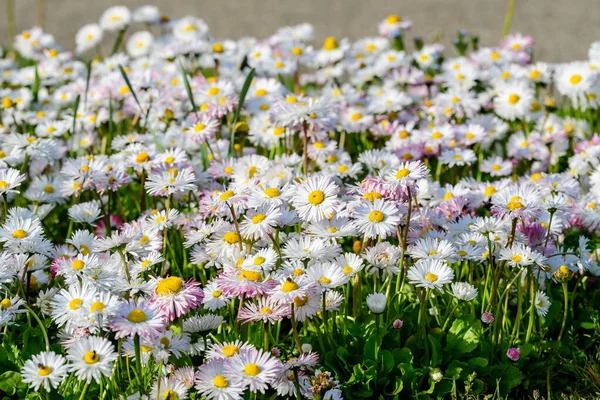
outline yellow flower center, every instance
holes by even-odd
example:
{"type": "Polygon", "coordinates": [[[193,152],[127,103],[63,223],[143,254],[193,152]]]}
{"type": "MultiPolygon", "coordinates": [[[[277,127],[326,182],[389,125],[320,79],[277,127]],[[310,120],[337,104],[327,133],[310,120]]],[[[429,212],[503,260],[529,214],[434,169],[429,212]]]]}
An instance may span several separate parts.
{"type": "Polygon", "coordinates": [[[501,169],[501,166],[498,164],[493,164],[491,167],[492,169],[497,171],[501,169]]]}
{"type": "Polygon", "coordinates": [[[321,142],[315,142],[313,146],[317,149],[321,149],[325,148],[325,144],[321,142]]]}
{"type": "Polygon", "coordinates": [[[253,224],[258,224],[265,220],[266,219],[266,215],[264,214],[257,214],[251,219],[253,224]]]}
{"type": "Polygon", "coordinates": [[[85,262],[81,260],[77,259],[73,261],[71,265],[73,269],[78,270],[78,271],[84,268],[85,264],[85,262]]]}
{"type": "Polygon", "coordinates": [[[267,95],[269,93],[266,90],[262,89],[258,89],[257,91],[256,89],[255,95],[258,97],[263,97],[267,95]]]}
{"type": "Polygon", "coordinates": [[[514,255],[511,257],[513,261],[518,263],[522,261],[522,257],[519,255],[514,255]]]}
{"type": "Polygon", "coordinates": [[[425,279],[433,283],[434,281],[435,283],[438,279],[437,275],[436,275],[432,273],[428,273],[425,275],[425,279]]]}
{"type": "Polygon", "coordinates": [[[226,201],[232,197],[234,196],[234,192],[230,190],[227,191],[222,193],[219,197],[220,200],[222,201],[226,201]]]}
{"type": "Polygon", "coordinates": [[[18,239],[23,239],[28,236],[27,232],[26,231],[21,229],[18,229],[12,232],[14,233],[12,234],[13,238],[18,239]]]}
{"type": "Polygon", "coordinates": [[[258,282],[262,281],[262,277],[260,273],[260,272],[255,271],[245,270],[241,273],[241,277],[249,281],[258,282]]]}
{"type": "Polygon", "coordinates": [[[54,187],[50,185],[46,185],[43,189],[44,192],[50,194],[54,193],[55,191],[54,187]]]}
{"type": "Polygon", "coordinates": [[[214,43],[212,47],[213,51],[213,52],[218,53],[223,53],[224,49],[222,44],[217,42],[218,43],[214,43]]]}
{"type": "Polygon", "coordinates": [[[90,307],[90,312],[94,313],[103,311],[105,307],[104,303],[100,302],[101,301],[95,301],[90,307]]]}
{"type": "Polygon", "coordinates": [[[354,121],[360,120],[362,118],[362,114],[360,113],[353,113],[350,117],[351,120],[354,121]]]}
{"type": "Polygon", "coordinates": [[[343,269],[343,271],[346,275],[350,275],[353,271],[353,268],[349,266],[345,266],[343,269]]]}
{"type": "Polygon", "coordinates": [[[261,308],[260,309],[259,311],[261,315],[267,315],[272,314],[272,309],[270,307],[266,306],[265,306],[261,308]]]}
{"type": "Polygon", "coordinates": [[[324,200],[325,196],[323,192],[319,190],[314,190],[316,191],[313,191],[309,194],[308,199],[309,203],[313,205],[317,205],[321,204],[324,200]]]}
{"type": "Polygon", "coordinates": [[[226,357],[231,357],[240,353],[240,351],[238,347],[234,345],[227,345],[223,347],[222,352],[226,357]]]}
{"type": "Polygon", "coordinates": [[[294,305],[298,307],[304,306],[308,301],[308,296],[304,296],[300,297],[295,297],[294,300],[294,305]]]}
{"type": "Polygon", "coordinates": [[[261,371],[260,367],[253,363],[248,363],[244,369],[244,371],[247,375],[254,376],[258,375],[261,371]]]}
{"type": "Polygon", "coordinates": [[[496,189],[492,186],[487,186],[484,192],[484,196],[489,197],[496,193],[496,189]]]}
{"type": "Polygon", "coordinates": [[[376,199],[380,199],[383,197],[380,193],[374,192],[366,192],[362,197],[363,199],[368,200],[372,202],[376,199]]]}
{"type": "Polygon", "coordinates": [[[215,96],[219,94],[220,90],[218,87],[212,87],[208,90],[208,94],[211,96],[215,96]]]}
{"type": "Polygon", "coordinates": [[[163,393],[163,399],[166,400],[178,400],[179,398],[178,394],[174,391],[170,389],[169,389],[164,392],[163,393]]]}
{"type": "Polygon", "coordinates": [[[268,188],[264,190],[264,194],[268,196],[270,198],[278,197],[281,193],[280,192],[277,188],[268,188]]]}
{"type": "Polygon", "coordinates": [[[216,298],[219,298],[222,294],[223,293],[219,290],[216,290],[212,292],[212,296],[216,298]]]}
{"type": "Polygon", "coordinates": [[[454,196],[452,192],[448,192],[444,195],[443,199],[446,201],[447,201],[453,198],[454,196]]]}
{"type": "Polygon", "coordinates": [[[441,132],[437,131],[436,131],[432,133],[431,137],[434,139],[439,139],[443,137],[443,134],[441,132]]]}
{"type": "Polygon", "coordinates": [[[509,201],[509,202],[506,207],[507,209],[512,211],[524,208],[524,204],[520,201],[523,199],[519,196],[513,196],[509,201]]]}
{"type": "Polygon", "coordinates": [[[1,301],[0,302],[0,308],[4,310],[7,310],[12,304],[10,300],[11,299],[5,298],[1,301]]]}
{"type": "Polygon", "coordinates": [[[291,280],[286,280],[282,285],[281,290],[282,292],[287,293],[298,289],[298,287],[299,287],[297,283],[291,280]]]}
{"type": "Polygon", "coordinates": [[[323,47],[324,49],[329,51],[334,50],[338,48],[338,44],[337,40],[333,37],[330,36],[325,39],[323,47]]]}
{"type": "Polygon", "coordinates": [[[254,259],[253,264],[257,266],[262,265],[266,260],[266,258],[261,256],[259,256],[254,259]]]}
{"type": "Polygon", "coordinates": [[[147,320],[147,316],[143,310],[136,308],[129,313],[127,317],[127,320],[134,323],[141,323],[146,321],[147,320]]]}
{"type": "Polygon", "coordinates": [[[143,163],[149,160],[149,154],[145,152],[140,152],[142,153],[137,154],[136,158],[136,162],[139,163],[143,163]]]}
{"type": "Polygon", "coordinates": [[[69,308],[74,311],[79,309],[83,303],[83,302],[81,299],[77,298],[78,299],[74,299],[69,302],[69,308]]]}
{"type": "Polygon", "coordinates": [[[213,380],[213,383],[215,387],[220,388],[225,388],[229,386],[229,383],[225,376],[221,375],[217,375],[213,380]]]}
{"type": "Polygon", "coordinates": [[[84,357],[84,361],[88,364],[95,364],[100,361],[100,357],[98,353],[94,351],[89,351],[85,353],[84,357]]]}
{"type": "Polygon", "coordinates": [[[52,371],[52,369],[48,366],[42,364],[38,364],[38,374],[41,376],[49,376],[52,371]]]}
{"type": "Polygon", "coordinates": [[[379,223],[383,221],[385,217],[385,215],[380,211],[376,210],[369,212],[369,220],[374,223],[379,223]]]}
{"type": "Polygon", "coordinates": [[[235,244],[239,242],[240,240],[240,236],[235,232],[228,232],[224,235],[223,239],[226,243],[231,244],[235,244]]]}
{"type": "Polygon", "coordinates": [[[331,280],[328,278],[324,276],[320,278],[319,281],[322,285],[327,285],[331,283],[331,280]]]}
{"type": "Polygon", "coordinates": [[[397,15],[390,15],[386,18],[386,22],[389,24],[395,24],[399,22],[400,22],[400,17],[397,15]]]}
{"type": "Polygon", "coordinates": [[[170,295],[179,293],[182,288],[183,284],[183,280],[179,277],[174,276],[170,276],[160,281],[157,285],[156,289],[156,293],[160,295],[170,295]]]}
{"type": "Polygon", "coordinates": [[[579,84],[581,82],[582,78],[582,76],[578,74],[575,74],[570,77],[570,83],[574,85],[579,84]]]}
{"type": "Polygon", "coordinates": [[[508,99],[509,104],[514,105],[520,101],[520,96],[516,94],[511,94],[508,99]]]}

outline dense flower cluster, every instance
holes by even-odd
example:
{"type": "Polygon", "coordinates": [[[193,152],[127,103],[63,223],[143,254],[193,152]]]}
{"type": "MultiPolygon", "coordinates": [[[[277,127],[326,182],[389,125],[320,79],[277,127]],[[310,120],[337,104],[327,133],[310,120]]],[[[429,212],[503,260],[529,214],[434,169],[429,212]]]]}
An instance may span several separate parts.
{"type": "Polygon", "coordinates": [[[600,42],[592,44],[587,61],[558,64],[533,62],[533,39],[519,34],[506,36],[499,46],[478,48],[476,38],[460,33],[455,42],[459,56],[453,57],[441,44],[404,43],[411,22],[392,14],[378,25],[379,35],[354,41],[329,37],[320,46],[313,45],[313,28],[307,24],[283,28],[267,39],[217,40],[201,19],[191,16],[173,20],[162,18],[156,8],[147,5],[132,12],[124,6],[107,9],[98,23],[82,27],[76,37],[76,54],[61,49],[52,36],[38,28],[22,31],[0,61],[0,193],[3,206],[0,228],[0,323],[3,349],[24,348],[3,365],[31,388],[14,386],[22,395],[29,390],[83,396],[91,392],[111,398],[196,399],[289,398],[307,399],[390,398],[395,396],[500,393],[517,391],[527,361],[544,359],[561,341],[581,311],[574,303],[575,290],[592,296],[594,277],[600,274],[595,239],[600,231],[600,118],[600,42]],[[34,351],[21,334],[23,329],[45,342],[34,351]],[[103,58],[103,44],[111,34],[116,38],[112,54],[103,58]]]}

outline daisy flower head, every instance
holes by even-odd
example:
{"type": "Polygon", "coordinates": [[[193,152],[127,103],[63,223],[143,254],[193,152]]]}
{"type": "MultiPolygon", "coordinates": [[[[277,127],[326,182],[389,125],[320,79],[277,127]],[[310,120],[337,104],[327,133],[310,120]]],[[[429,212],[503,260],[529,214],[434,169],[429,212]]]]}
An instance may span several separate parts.
{"type": "Polygon", "coordinates": [[[481,171],[488,173],[493,177],[499,177],[508,176],[512,173],[513,169],[513,164],[509,160],[505,160],[498,156],[492,157],[485,160],[484,161],[481,166],[481,171]]]}
{"type": "Polygon", "coordinates": [[[426,177],[428,173],[428,169],[421,160],[417,161],[402,162],[395,171],[393,171],[384,179],[391,184],[399,185],[412,186],[416,182],[426,177]]]}
{"type": "Polygon", "coordinates": [[[407,273],[407,278],[409,279],[409,283],[419,287],[423,287],[429,289],[435,289],[442,291],[443,285],[451,283],[454,278],[454,272],[447,264],[440,260],[436,259],[429,259],[427,260],[420,260],[410,267],[407,273]]]}
{"type": "Polygon", "coordinates": [[[375,314],[381,314],[385,310],[386,304],[386,298],[385,294],[381,293],[372,293],[367,296],[366,301],[369,310],[375,314]]]}
{"type": "Polygon", "coordinates": [[[363,233],[365,238],[378,238],[384,239],[395,232],[400,222],[400,216],[397,207],[392,203],[381,199],[377,199],[373,202],[362,202],[354,211],[354,222],[356,227],[359,232],[363,233]]]}
{"type": "Polygon", "coordinates": [[[202,396],[206,396],[207,399],[224,400],[235,400],[242,399],[245,387],[235,383],[235,377],[225,368],[227,363],[226,359],[218,358],[212,358],[206,363],[200,366],[195,381],[195,387],[202,396]]]}
{"type": "Polygon", "coordinates": [[[105,10],[100,19],[100,25],[104,30],[111,31],[124,30],[131,22],[131,11],[127,7],[123,6],[115,6],[109,8],[105,10]]]}
{"type": "Polygon", "coordinates": [[[264,393],[275,380],[281,371],[282,367],[281,362],[262,350],[256,350],[252,349],[241,353],[237,357],[231,358],[229,362],[225,365],[225,369],[233,378],[235,383],[249,388],[251,392],[259,392],[264,393]]]}
{"type": "Polygon", "coordinates": [[[453,296],[460,300],[465,301],[471,301],[476,298],[478,294],[478,290],[472,285],[466,282],[453,282],[451,286],[453,296]]]}
{"type": "Polygon", "coordinates": [[[174,377],[163,377],[160,381],[155,382],[152,388],[149,398],[155,399],[174,400],[178,400],[187,398],[187,394],[188,390],[185,384],[181,381],[174,377]]]}
{"type": "Polygon", "coordinates": [[[101,27],[97,24],[88,24],[81,27],[77,33],[75,38],[76,48],[76,52],[79,54],[83,53],[97,46],[102,42],[103,36],[103,31],[101,27]]]}
{"type": "Polygon", "coordinates": [[[186,283],[182,278],[175,276],[170,276],[162,279],[157,279],[152,299],[152,302],[157,305],[164,315],[169,321],[184,315],[192,309],[199,307],[202,302],[203,294],[200,284],[191,280],[186,283]]]}
{"type": "Polygon", "coordinates": [[[247,302],[243,309],[239,311],[238,319],[244,323],[262,321],[260,322],[274,324],[275,322],[280,321],[289,314],[289,306],[280,303],[270,297],[259,297],[256,303],[251,302],[247,302]]]}
{"type": "Polygon", "coordinates": [[[173,194],[180,193],[184,193],[194,189],[195,187],[194,183],[196,178],[194,172],[187,168],[170,167],[168,169],[158,172],[150,174],[145,185],[147,192],[152,196],[162,196],[166,197],[173,194]]]}
{"type": "Polygon", "coordinates": [[[12,168],[6,168],[4,169],[0,169],[0,195],[6,195],[10,193],[18,193],[18,190],[14,189],[19,186],[26,179],[26,175],[22,174],[17,170],[12,168]]]}
{"type": "Polygon", "coordinates": [[[230,359],[238,357],[240,354],[249,352],[256,351],[256,349],[252,344],[239,340],[232,342],[224,342],[220,344],[214,344],[210,346],[206,356],[208,360],[215,359],[230,359]]]}
{"type": "Polygon", "coordinates": [[[521,82],[505,83],[497,89],[495,98],[494,99],[494,108],[497,114],[502,118],[512,121],[518,119],[523,119],[528,116],[534,96],[533,90],[527,83],[521,82]]]}
{"type": "Polygon", "coordinates": [[[140,335],[138,336],[149,338],[156,336],[164,329],[165,323],[165,316],[159,309],[157,305],[141,298],[137,303],[133,300],[125,301],[119,304],[114,317],[109,324],[117,339],[122,337],[140,335]]]}
{"type": "Polygon", "coordinates": [[[521,218],[534,219],[539,217],[542,211],[539,192],[536,187],[526,183],[525,185],[511,186],[499,191],[492,196],[492,205],[491,212],[501,218],[521,218]]]}
{"type": "Polygon", "coordinates": [[[113,368],[113,364],[117,357],[113,344],[105,338],[93,336],[88,336],[77,340],[67,349],[67,359],[71,362],[69,370],[75,373],[76,378],[90,383],[92,379],[99,383],[101,376],[105,376],[110,377],[113,368]]]}
{"type": "Polygon", "coordinates": [[[549,298],[546,294],[546,293],[540,290],[536,293],[535,300],[535,306],[538,316],[546,316],[548,312],[551,305],[549,298]]]}
{"type": "Polygon", "coordinates": [[[460,166],[459,167],[472,165],[476,160],[477,158],[473,150],[467,149],[453,148],[455,149],[444,150],[441,154],[439,159],[442,164],[447,165],[451,168],[456,166],[460,166]]]}
{"type": "Polygon", "coordinates": [[[292,195],[291,202],[298,213],[299,217],[306,221],[318,221],[331,216],[335,213],[335,208],[339,203],[337,196],[339,188],[329,177],[319,175],[309,177],[306,181],[298,186],[292,195]]]}
{"type": "Polygon", "coordinates": [[[26,361],[21,372],[24,382],[30,385],[36,391],[42,387],[49,392],[53,389],[56,389],[61,383],[66,375],[68,374],[69,368],[64,357],[53,352],[43,352],[34,356],[30,359],[26,361]]]}
{"type": "Polygon", "coordinates": [[[305,272],[308,280],[314,282],[319,287],[323,289],[333,289],[346,283],[350,279],[335,263],[318,263],[307,268],[305,272]]]}

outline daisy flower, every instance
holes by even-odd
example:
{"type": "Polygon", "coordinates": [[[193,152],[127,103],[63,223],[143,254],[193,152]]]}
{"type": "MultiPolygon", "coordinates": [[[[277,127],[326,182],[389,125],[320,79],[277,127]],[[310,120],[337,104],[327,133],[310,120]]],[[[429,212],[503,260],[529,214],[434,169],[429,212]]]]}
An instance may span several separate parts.
{"type": "Polygon", "coordinates": [[[472,285],[468,283],[464,282],[455,282],[451,284],[452,295],[458,299],[464,301],[471,301],[476,298],[478,294],[478,290],[472,285]]]}
{"type": "Polygon", "coordinates": [[[339,188],[330,178],[323,176],[313,176],[308,178],[306,182],[298,186],[292,196],[291,202],[301,219],[308,221],[319,221],[333,215],[339,202],[337,196],[339,188]]]}
{"type": "Polygon", "coordinates": [[[238,315],[238,319],[244,323],[261,321],[265,323],[275,324],[276,321],[281,321],[283,318],[288,316],[289,311],[289,307],[279,303],[270,297],[261,297],[257,299],[257,303],[247,302],[243,309],[241,309],[238,315]]]}
{"type": "Polygon", "coordinates": [[[187,394],[188,390],[184,383],[174,377],[163,377],[160,381],[160,386],[158,381],[154,383],[150,396],[151,399],[178,400],[187,398],[187,394]]]}
{"type": "Polygon", "coordinates": [[[69,369],[79,379],[90,383],[92,379],[99,383],[101,376],[110,377],[113,369],[113,363],[117,358],[117,354],[112,343],[105,338],[92,336],[87,336],[76,341],[67,349],[67,359],[71,362],[69,369]]]}
{"type": "Polygon", "coordinates": [[[114,316],[109,324],[111,328],[115,333],[117,339],[128,336],[133,336],[137,335],[148,338],[158,335],[165,326],[164,315],[159,309],[157,305],[146,300],[140,299],[137,303],[133,300],[125,301],[119,304],[114,316]]]}
{"type": "Polygon", "coordinates": [[[211,359],[206,363],[201,365],[196,376],[195,386],[200,394],[208,399],[223,400],[242,400],[245,387],[235,384],[234,376],[226,370],[226,359],[217,358],[211,359]]]}
{"type": "Polygon", "coordinates": [[[440,260],[436,259],[431,260],[420,260],[410,267],[407,273],[407,278],[409,279],[409,283],[419,287],[424,287],[428,289],[437,289],[441,291],[444,284],[451,283],[454,278],[454,272],[449,266],[440,260]]]}
{"type": "Polygon", "coordinates": [[[498,88],[496,96],[494,99],[494,109],[499,116],[507,120],[524,119],[530,112],[531,103],[534,98],[534,93],[530,86],[527,83],[517,82],[510,84],[505,84],[498,88]]]}
{"type": "Polygon", "coordinates": [[[0,195],[6,195],[10,193],[18,193],[18,190],[14,189],[19,186],[26,179],[26,175],[20,174],[18,170],[11,168],[7,168],[5,169],[0,169],[0,195]]]}
{"type": "Polygon", "coordinates": [[[62,382],[64,378],[68,373],[69,368],[64,357],[53,352],[44,352],[35,355],[29,360],[26,361],[21,372],[24,382],[30,385],[36,391],[42,387],[49,392],[53,389],[56,389],[62,382]]]}
{"type": "Polygon", "coordinates": [[[356,227],[359,232],[363,233],[365,238],[378,238],[385,239],[390,235],[396,231],[401,219],[398,214],[398,210],[393,204],[382,199],[378,199],[373,202],[364,202],[354,210],[354,222],[356,227]]]}
{"type": "Polygon", "coordinates": [[[271,357],[269,353],[263,352],[263,350],[250,350],[239,353],[239,356],[230,359],[229,363],[225,364],[225,369],[237,385],[247,386],[251,392],[259,392],[264,393],[274,382],[282,368],[280,361],[271,357]]]}

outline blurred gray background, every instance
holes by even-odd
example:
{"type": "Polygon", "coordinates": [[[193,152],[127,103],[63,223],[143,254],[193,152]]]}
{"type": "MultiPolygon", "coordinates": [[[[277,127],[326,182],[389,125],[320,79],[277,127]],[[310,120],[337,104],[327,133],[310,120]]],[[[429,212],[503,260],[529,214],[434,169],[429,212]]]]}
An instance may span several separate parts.
{"type": "MultiPolygon", "coordinates": [[[[315,26],[318,41],[329,35],[354,39],[362,36],[376,35],[378,22],[389,14],[399,14],[413,20],[414,25],[409,35],[421,35],[426,42],[436,40],[449,45],[459,28],[480,35],[482,45],[496,45],[501,37],[507,0],[211,0],[14,0],[17,32],[32,26],[43,19],[45,30],[53,34],[66,49],[73,49],[75,32],[84,24],[98,21],[103,10],[112,5],[125,5],[132,8],[147,4],[157,5],[164,16],[179,17],[190,14],[203,18],[208,25],[213,36],[219,38],[238,38],[242,36],[253,36],[264,38],[281,26],[309,22],[315,26]],[[45,13],[41,14],[38,6],[39,2],[46,2],[45,13]]],[[[600,38],[600,0],[517,0],[511,31],[534,35],[535,42],[535,56],[537,60],[552,61],[566,61],[585,58],[590,44],[600,38]]],[[[5,8],[7,0],[0,0],[0,43],[7,45],[8,37],[5,8]]],[[[132,31],[144,28],[136,26],[132,31]]]]}

